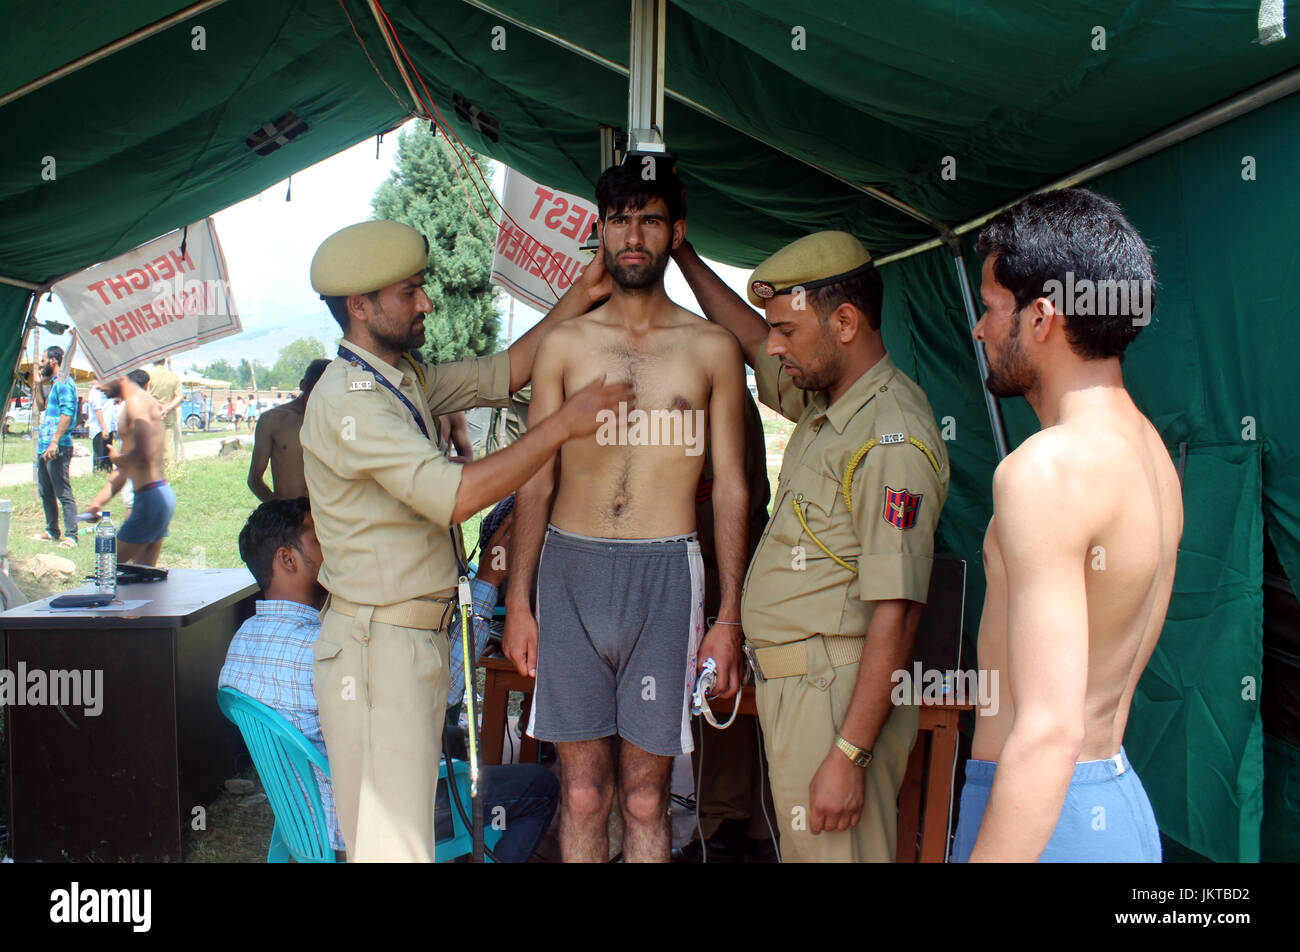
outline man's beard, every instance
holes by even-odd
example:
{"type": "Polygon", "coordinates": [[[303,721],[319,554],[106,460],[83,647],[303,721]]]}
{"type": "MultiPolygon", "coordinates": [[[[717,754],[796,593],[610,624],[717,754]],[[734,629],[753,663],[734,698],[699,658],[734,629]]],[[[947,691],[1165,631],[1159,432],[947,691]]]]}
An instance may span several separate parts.
{"type": "Polygon", "coordinates": [[[423,321],[419,324],[418,329],[407,329],[403,332],[400,328],[390,328],[388,324],[397,323],[380,308],[370,323],[370,332],[373,339],[385,347],[400,351],[417,350],[424,346],[425,340],[423,321]]]}
{"type": "Polygon", "coordinates": [[[54,371],[51,365],[46,364],[41,366],[41,374],[43,378],[48,379],[52,377],[54,371]]]}
{"type": "Polygon", "coordinates": [[[800,375],[798,378],[791,377],[791,382],[800,389],[813,392],[827,390],[839,382],[843,372],[842,362],[836,346],[830,341],[825,327],[823,327],[823,334],[817,350],[812,356],[811,365],[796,365],[800,375]]]}
{"type": "Polygon", "coordinates": [[[996,368],[990,360],[985,386],[992,395],[1001,398],[1022,396],[1036,388],[1039,382],[1037,373],[1028,360],[1019,337],[1019,316],[1013,332],[1009,336],[999,358],[1000,363],[996,368]]]}
{"type": "MultiPolygon", "coordinates": [[[[645,265],[628,267],[620,264],[617,255],[607,248],[604,257],[606,269],[615,283],[624,290],[641,290],[652,287],[660,282],[666,270],[670,255],[666,249],[662,255],[656,256],[647,249],[636,249],[636,253],[645,255],[649,259],[645,265]]],[[[633,249],[623,249],[620,254],[631,252],[633,249]]]]}

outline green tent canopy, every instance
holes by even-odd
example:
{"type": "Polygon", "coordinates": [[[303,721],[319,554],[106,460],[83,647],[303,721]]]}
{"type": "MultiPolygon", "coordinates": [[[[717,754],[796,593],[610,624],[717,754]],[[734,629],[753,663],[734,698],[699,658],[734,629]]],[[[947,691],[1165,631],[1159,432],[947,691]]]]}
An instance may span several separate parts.
{"type": "MultiPolygon", "coordinates": [[[[1262,667],[1262,550],[1267,532],[1290,579],[1300,579],[1300,426],[1286,364],[1300,349],[1300,260],[1293,224],[1300,219],[1300,108],[1297,40],[1262,43],[1258,1],[1098,0],[1084,9],[1024,0],[912,0],[905,4],[771,0],[673,0],[666,10],[665,133],[688,188],[690,237],[705,256],[750,266],[792,239],[824,227],[851,230],[884,262],[886,346],[927,391],[937,416],[956,425],[949,447],[954,476],[939,541],[971,563],[969,605],[982,598],[979,546],[991,510],[990,481],[997,456],[950,246],[892,258],[1203,111],[1257,89],[1260,106],[1087,183],[1119,201],[1154,249],[1160,285],[1155,319],[1128,351],[1125,379],[1181,465],[1187,520],[1169,622],[1134,703],[1126,741],[1168,838],[1213,860],[1257,860],[1265,817],[1265,746],[1258,702],[1262,667]]],[[[212,0],[197,2],[11,1],[0,59],[0,363],[13,367],[32,294],[59,278],[239,201],[357,142],[403,123],[417,107],[366,1],[212,0]]],[[[599,172],[598,127],[627,124],[628,4],[594,0],[380,0],[444,121],[469,145],[550,186],[587,195],[599,172]]],[[[1296,843],[1300,778],[1295,747],[1269,740],[1271,802],[1296,843]]],[[[1027,405],[1002,401],[1012,447],[1037,426],[1027,405]]],[[[971,284],[979,286],[970,228],[957,236],[971,284]]]]}

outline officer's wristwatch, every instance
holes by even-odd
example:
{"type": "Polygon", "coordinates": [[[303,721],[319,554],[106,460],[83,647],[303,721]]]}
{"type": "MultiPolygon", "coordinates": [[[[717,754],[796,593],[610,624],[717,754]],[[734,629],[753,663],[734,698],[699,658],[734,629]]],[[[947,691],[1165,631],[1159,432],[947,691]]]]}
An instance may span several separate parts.
{"type": "Polygon", "coordinates": [[[867,767],[873,759],[873,753],[868,750],[864,750],[847,741],[841,736],[837,735],[835,746],[847,756],[855,766],[863,768],[867,767]]]}

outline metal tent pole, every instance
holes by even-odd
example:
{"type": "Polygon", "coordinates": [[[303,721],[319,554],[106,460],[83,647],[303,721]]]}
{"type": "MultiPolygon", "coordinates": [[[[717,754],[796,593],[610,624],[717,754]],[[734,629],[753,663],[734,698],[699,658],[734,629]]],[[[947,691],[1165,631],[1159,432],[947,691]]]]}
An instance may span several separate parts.
{"type": "MultiPolygon", "coordinates": [[[[777,143],[762,137],[724,118],[703,104],[665,85],[663,91],[665,96],[722,125],[802,164],[824,176],[858,192],[867,195],[932,228],[942,236],[949,235],[948,226],[878,188],[851,181],[806,158],[784,148],[777,143]]],[[[629,68],[604,56],[501,11],[482,0],[461,0],[467,4],[500,19],[527,32],[625,77],[631,76],[629,68]]]]}
{"type": "Polygon", "coordinates": [[[951,248],[962,300],[972,335],[971,337],[980,376],[980,384],[984,394],[992,433],[999,462],[1006,457],[1009,451],[1001,409],[998,399],[992,394],[984,384],[988,377],[988,366],[983,346],[974,336],[974,330],[978,320],[972,291],[965,268],[959,241],[954,239],[951,248]]]}
{"type": "Polygon", "coordinates": [[[85,55],[0,97],[1,107],[85,67],[101,59],[146,39],[180,22],[221,4],[226,0],[203,0],[155,22],[85,55]]]}
{"type": "MultiPolygon", "coordinates": [[[[1033,195],[1077,185],[1118,169],[1191,138],[1210,129],[1244,115],[1300,90],[1300,67],[1296,67],[1144,138],[1066,175],[1025,193],[1012,200],[957,226],[952,232],[957,236],[980,227],[997,215],[1033,195]]],[[[877,259],[877,265],[885,265],[937,247],[944,242],[941,237],[877,259]]]]}
{"type": "Polygon", "coordinates": [[[628,115],[628,152],[664,152],[665,148],[663,113],[664,109],[664,83],[666,0],[631,0],[630,21],[630,53],[628,115]]]}

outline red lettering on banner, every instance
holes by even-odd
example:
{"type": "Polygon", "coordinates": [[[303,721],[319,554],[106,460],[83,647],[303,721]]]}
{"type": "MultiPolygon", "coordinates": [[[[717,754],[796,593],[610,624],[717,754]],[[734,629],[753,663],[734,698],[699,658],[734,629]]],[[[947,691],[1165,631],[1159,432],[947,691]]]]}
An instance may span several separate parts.
{"type": "Polygon", "coordinates": [[[123,338],[127,340],[131,339],[136,336],[130,325],[126,315],[123,314],[114,319],[114,323],[119,329],[123,338]]]}
{"type": "Polygon", "coordinates": [[[557,196],[555,200],[555,204],[545,217],[544,222],[547,227],[553,230],[559,228],[564,216],[568,212],[569,204],[566,199],[557,196]]]}
{"type": "Polygon", "coordinates": [[[101,298],[102,302],[106,305],[110,303],[109,299],[104,290],[106,283],[103,279],[88,286],[87,290],[97,292],[101,298]]]}
{"type": "Polygon", "coordinates": [[[579,206],[574,205],[568,219],[569,227],[564,228],[559,232],[564,236],[571,239],[577,239],[582,232],[582,224],[590,214],[579,206]]]}
{"type": "Polygon", "coordinates": [[[152,262],[157,266],[159,276],[165,280],[174,277],[176,273],[175,267],[166,255],[161,255],[152,262]]]}
{"type": "Polygon", "coordinates": [[[107,283],[109,287],[114,293],[118,301],[124,297],[132,293],[126,281],[120,274],[109,279],[107,283]]]}
{"type": "Polygon", "coordinates": [[[550,248],[535,242],[533,247],[537,250],[531,257],[529,271],[533,275],[538,276],[542,276],[547,254],[550,248]]]}
{"type": "Polygon", "coordinates": [[[171,252],[171,259],[177,271],[181,272],[194,270],[195,266],[187,250],[183,257],[178,250],[177,252],[171,252]]]}
{"type": "Polygon", "coordinates": [[[95,335],[99,341],[101,346],[107,348],[109,345],[105,338],[104,333],[106,325],[101,324],[91,328],[91,333],[95,335]]]}
{"type": "Polygon", "coordinates": [[[529,217],[535,220],[544,202],[549,201],[554,195],[554,193],[538,185],[535,192],[538,197],[538,200],[529,217]]]}
{"type": "Polygon", "coordinates": [[[129,279],[129,283],[135,288],[143,290],[149,287],[150,283],[146,274],[141,270],[137,268],[129,269],[124,276],[129,279]],[[138,276],[138,281],[135,277],[138,276]]]}
{"type": "Polygon", "coordinates": [[[554,253],[550,248],[545,249],[550,253],[547,260],[548,266],[542,276],[544,281],[549,284],[552,282],[559,270],[561,262],[558,254],[554,253]]]}
{"type": "Polygon", "coordinates": [[[153,304],[145,305],[144,311],[146,311],[149,318],[149,326],[154,329],[160,328],[162,322],[158,313],[153,304]]]}
{"type": "Polygon", "coordinates": [[[128,313],[127,317],[131,325],[134,329],[136,335],[142,335],[148,331],[148,324],[143,312],[143,308],[138,308],[128,313]]]}

